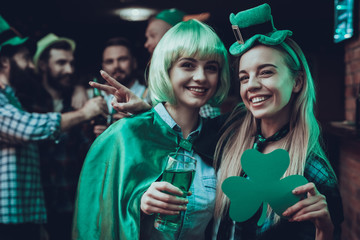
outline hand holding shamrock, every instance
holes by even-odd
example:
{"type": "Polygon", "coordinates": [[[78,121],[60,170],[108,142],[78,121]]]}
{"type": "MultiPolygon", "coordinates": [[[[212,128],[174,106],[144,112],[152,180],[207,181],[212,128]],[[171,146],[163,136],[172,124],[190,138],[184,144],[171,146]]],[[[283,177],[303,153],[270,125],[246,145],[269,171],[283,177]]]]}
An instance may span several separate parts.
{"type": "Polygon", "coordinates": [[[289,221],[296,221],[300,222],[309,220],[313,222],[316,228],[316,240],[325,239],[332,239],[334,227],[331,220],[325,196],[319,193],[314,183],[309,183],[304,185],[296,188],[292,192],[295,194],[300,195],[307,194],[307,198],[300,201],[287,209],[282,215],[286,217],[290,217],[289,221]]]}
{"type": "Polygon", "coordinates": [[[280,179],[288,168],[290,160],[289,155],[284,149],[278,149],[268,154],[263,154],[254,149],[250,149],[245,151],[241,158],[242,167],[247,177],[239,177],[235,176],[227,178],[222,185],[222,189],[226,195],[230,198],[230,216],[234,221],[241,222],[246,221],[254,215],[261,205],[263,205],[261,217],[258,222],[258,226],[261,226],[266,218],[267,202],[275,213],[280,216],[289,218],[289,221],[304,221],[309,220],[313,222],[316,228],[316,240],[327,239],[332,239],[333,231],[333,226],[324,195],[320,194],[314,184],[307,181],[304,176],[298,175],[293,175],[280,179]]]}

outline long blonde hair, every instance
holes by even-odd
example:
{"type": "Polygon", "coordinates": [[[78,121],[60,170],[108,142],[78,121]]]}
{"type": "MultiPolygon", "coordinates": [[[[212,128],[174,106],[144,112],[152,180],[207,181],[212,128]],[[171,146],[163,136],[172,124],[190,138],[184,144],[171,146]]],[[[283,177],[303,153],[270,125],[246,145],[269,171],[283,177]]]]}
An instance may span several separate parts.
{"type": "MultiPolygon", "coordinates": [[[[293,59],[281,45],[273,46],[267,46],[280,51],[284,57],[285,62],[289,68],[294,78],[302,77],[303,81],[303,85],[301,91],[292,95],[290,123],[290,128],[289,132],[285,137],[281,147],[289,152],[290,158],[290,165],[283,177],[295,174],[303,175],[306,161],[310,154],[318,156],[326,161],[329,167],[330,171],[332,171],[320,143],[320,128],[314,114],[315,94],[315,89],[314,82],[304,55],[299,46],[292,39],[288,39],[284,41],[292,48],[299,58],[301,66],[298,66],[293,59]]],[[[221,185],[225,179],[231,176],[239,176],[242,170],[240,159],[245,150],[252,148],[257,128],[258,121],[256,121],[251,112],[247,110],[243,104],[240,104],[233,112],[225,125],[230,124],[221,137],[216,147],[214,167],[217,168],[221,158],[221,163],[218,169],[218,185],[216,198],[215,217],[220,218],[225,214],[229,206],[229,200],[221,190],[221,185]]],[[[275,221],[280,220],[277,216],[275,221]]],[[[271,210],[267,210],[269,215],[271,210]]]]}

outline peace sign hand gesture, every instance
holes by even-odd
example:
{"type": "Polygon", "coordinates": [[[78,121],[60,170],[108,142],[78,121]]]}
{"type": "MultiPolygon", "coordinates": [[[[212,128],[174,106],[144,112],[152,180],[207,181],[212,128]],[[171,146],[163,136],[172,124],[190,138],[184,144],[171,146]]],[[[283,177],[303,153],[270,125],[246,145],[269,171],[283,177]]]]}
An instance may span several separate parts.
{"type": "Polygon", "coordinates": [[[133,93],[132,91],[120,83],[109,75],[105,71],[101,70],[100,73],[102,77],[106,80],[109,85],[96,83],[91,81],[89,82],[90,86],[106,91],[114,96],[112,103],[113,108],[118,111],[127,113],[128,112],[133,113],[137,113],[145,111],[151,108],[151,106],[133,93]]]}

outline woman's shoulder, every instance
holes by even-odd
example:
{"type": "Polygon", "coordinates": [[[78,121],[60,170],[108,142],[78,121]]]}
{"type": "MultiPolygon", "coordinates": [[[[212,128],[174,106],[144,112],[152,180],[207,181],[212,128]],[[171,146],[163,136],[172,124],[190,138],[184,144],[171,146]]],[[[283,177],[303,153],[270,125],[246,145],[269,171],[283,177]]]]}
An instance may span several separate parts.
{"type": "Polygon", "coordinates": [[[332,221],[335,227],[335,235],[340,237],[340,225],[344,218],[343,214],[342,201],[338,185],[337,179],[333,170],[328,161],[320,156],[316,155],[311,155],[307,160],[305,168],[304,176],[308,179],[309,182],[313,182],[316,186],[318,191],[325,196],[332,221]]]}
{"type": "Polygon", "coordinates": [[[320,156],[315,154],[311,154],[307,159],[304,172],[304,176],[308,179],[308,181],[315,183],[315,185],[321,185],[329,187],[332,187],[336,186],[337,188],[337,179],[333,170],[331,166],[328,161],[320,156]]]}
{"type": "Polygon", "coordinates": [[[125,124],[127,128],[128,127],[134,126],[135,127],[141,125],[146,125],[153,122],[155,117],[154,111],[153,108],[143,113],[136,114],[126,117],[123,118],[117,121],[113,124],[112,123],[111,127],[116,128],[122,128],[125,124]]]}
{"type": "Polygon", "coordinates": [[[100,136],[104,135],[108,139],[122,139],[137,138],[142,139],[146,136],[159,137],[164,137],[173,139],[176,134],[172,132],[172,130],[161,118],[156,112],[153,108],[145,112],[121,119],[114,123],[109,127],[100,136]]]}
{"type": "Polygon", "coordinates": [[[98,142],[100,138],[102,142],[103,141],[112,141],[124,135],[125,134],[129,134],[133,135],[139,133],[137,134],[142,134],[141,130],[146,129],[152,129],[149,125],[154,123],[154,116],[153,112],[150,110],[148,111],[140,114],[132,115],[131,116],[120,119],[113,123],[98,137],[96,139],[98,142]]]}

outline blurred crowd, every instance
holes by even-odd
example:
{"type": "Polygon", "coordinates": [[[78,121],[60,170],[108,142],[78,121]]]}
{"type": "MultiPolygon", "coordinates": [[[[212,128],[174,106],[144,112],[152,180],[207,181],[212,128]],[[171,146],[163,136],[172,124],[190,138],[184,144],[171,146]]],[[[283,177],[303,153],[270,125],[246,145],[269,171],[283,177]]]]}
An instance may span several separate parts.
{"type": "MultiPolygon", "coordinates": [[[[111,105],[112,95],[107,92],[94,89],[79,83],[74,66],[74,55],[77,43],[69,38],[50,33],[37,41],[22,36],[0,15],[0,85],[1,89],[0,100],[0,155],[1,159],[0,172],[0,231],[4,237],[11,236],[15,239],[70,239],[71,230],[77,184],[84,159],[93,141],[112,123],[123,117],[123,114],[116,112],[111,105]]],[[[147,50],[151,55],[163,35],[173,26],[184,19],[185,13],[176,9],[167,9],[152,17],[148,22],[145,34],[147,40],[144,44],[144,49],[135,49],[131,42],[122,36],[109,39],[102,44],[102,69],[137,95],[150,103],[150,99],[145,81],[147,72],[140,73],[134,52],[147,50]]],[[[222,109],[205,104],[199,114],[204,117],[214,117],[220,115],[222,109]]],[[[104,82],[99,75],[87,80],[104,82]]],[[[204,20],[203,15],[199,15],[200,20],[204,20]]]]}

